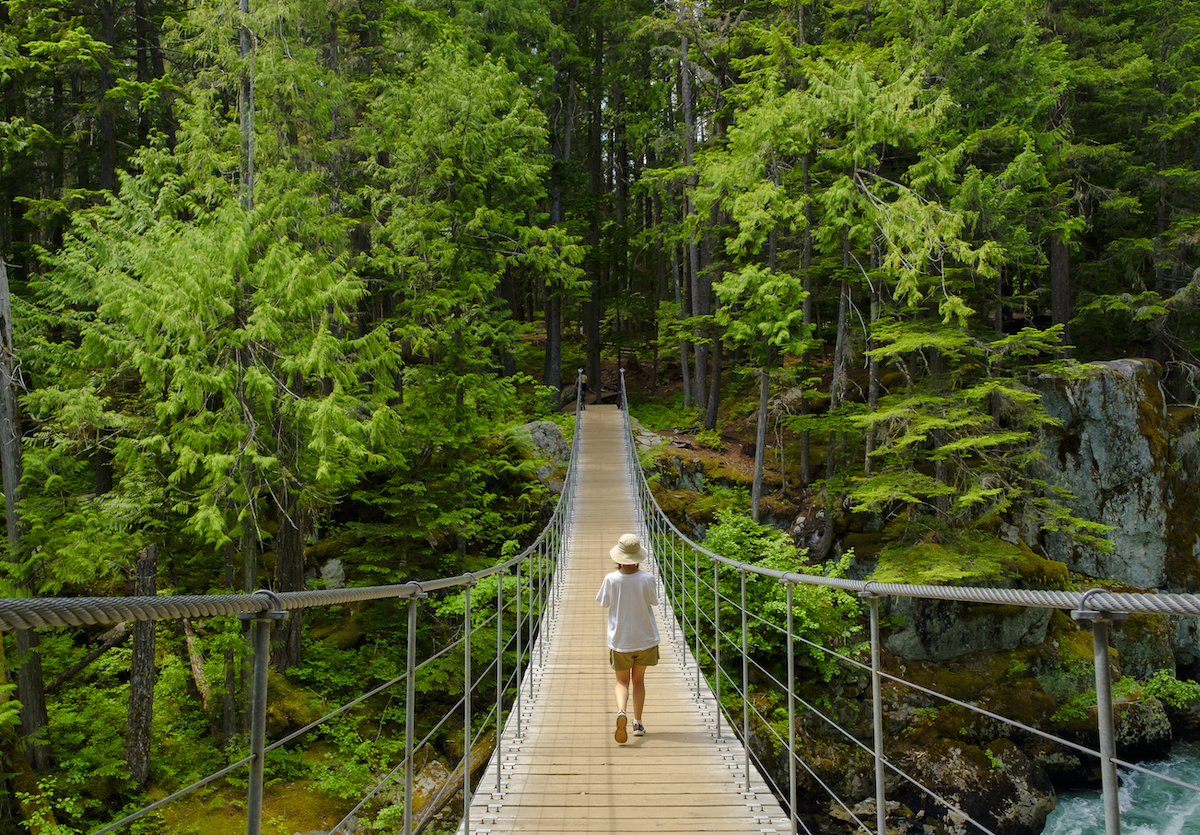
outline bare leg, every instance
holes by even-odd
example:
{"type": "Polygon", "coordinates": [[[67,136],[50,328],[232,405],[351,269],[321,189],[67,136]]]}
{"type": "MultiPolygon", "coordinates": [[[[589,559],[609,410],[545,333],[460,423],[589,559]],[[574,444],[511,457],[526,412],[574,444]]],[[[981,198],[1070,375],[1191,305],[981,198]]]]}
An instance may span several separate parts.
{"type": "MultiPolygon", "coordinates": [[[[626,710],[630,692],[630,687],[631,671],[627,670],[615,672],[616,680],[614,691],[618,712],[622,712],[626,710]]],[[[635,710],[640,716],[640,708],[637,703],[636,698],[636,684],[635,687],[635,710]]]]}
{"type": "Polygon", "coordinates": [[[635,666],[634,666],[631,671],[633,708],[633,717],[635,722],[640,722],[645,701],[646,694],[645,683],[645,678],[646,666],[635,666]]]}
{"type": "Polygon", "coordinates": [[[631,671],[615,671],[616,682],[614,691],[618,709],[614,738],[616,742],[622,744],[627,741],[627,722],[626,709],[629,695],[631,671]]]}

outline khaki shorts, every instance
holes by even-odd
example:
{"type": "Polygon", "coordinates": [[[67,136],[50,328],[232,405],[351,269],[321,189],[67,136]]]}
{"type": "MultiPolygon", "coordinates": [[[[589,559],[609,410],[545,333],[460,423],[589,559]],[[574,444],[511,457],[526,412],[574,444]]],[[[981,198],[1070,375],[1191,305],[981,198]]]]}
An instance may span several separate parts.
{"type": "Polygon", "coordinates": [[[633,652],[619,652],[610,649],[609,654],[611,668],[617,672],[626,671],[635,666],[656,666],[659,662],[659,646],[655,645],[647,649],[633,652]]]}

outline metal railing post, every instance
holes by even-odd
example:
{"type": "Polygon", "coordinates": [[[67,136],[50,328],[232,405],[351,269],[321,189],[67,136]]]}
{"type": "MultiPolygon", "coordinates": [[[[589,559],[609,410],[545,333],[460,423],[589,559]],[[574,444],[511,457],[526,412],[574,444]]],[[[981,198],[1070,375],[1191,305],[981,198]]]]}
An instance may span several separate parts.
{"type": "MultiPolygon", "coordinates": [[[[533,680],[532,669],[535,663],[534,654],[535,611],[534,600],[536,581],[537,564],[540,560],[540,550],[542,546],[540,544],[530,555],[530,567],[527,580],[528,596],[528,618],[530,661],[529,665],[530,669],[527,675],[529,679],[529,697],[533,698],[533,680]]],[[[539,620],[542,616],[542,611],[540,605],[536,609],[539,620]]]]}
{"type": "Polygon", "coordinates": [[[515,595],[516,619],[515,631],[516,651],[516,682],[514,702],[514,709],[516,716],[516,738],[520,740],[523,736],[522,697],[523,648],[522,641],[522,614],[521,571],[522,565],[519,561],[516,565],[516,591],[515,595]]]}
{"type": "Polygon", "coordinates": [[[496,654],[496,768],[496,793],[501,794],[501,742],[503,734],[503,699],[504,693],[503,660],[504,638],[503,619],[504,615],[503,604],[503,588],[504,572],[497,574],[497,631],[496,654]]]}
{"type": "Polygon", "coordinates": [[[718,742],[723,742],[722,731],[722,716],[723,710],[721,682],[722,677],[720,647],[721,636],[719,618],[720,599],[719,580],[719,573],[720,563],[713,559],[714,596],[714,655],[716,716],[716,738],[718,742]]]}
{"type": "Polygon", "coordinates": [[[405,755],[404,814],[403,831],[404,835],[412,835],[413,819],[415,713],[416,633],[419,600],[427,596],[418,584],[418,591],[409,600],[406,664],[405,723],[405,755]]]}
{"type": "MultiPolygon", "coordinates": [[[[679,598],[679,580],[678,571],[679,571],[677,554],[678,540],[672,535],[670,541],[671,556],[670,554],[671,566],[670,572],[671,578],[671,595],[672,599],[679,598]]],[[[677,637],[677,625],[680,615],[685,617],[686,608],[681,613],[677,613],[671,620],[671,638],[673,642],[677,637]]]]}
{"type": "Polygon", "coordinates": [[[696,666],[696,680],[695,699],[700,702],[701,696],[701,666],[700,617],[700,604],[699,593],[700,589],[699,568],[699,552],[692,548],[693,558],[693,577],[694,583],[693,606],[693,616],[695,649],[694,654],[696,666]]]}
{"type": "Polygon", "coordinates": [[[1126,619],[1129,614],[1121,612],[1103,612],[1086,609],[1088,597],[1104,590],[1094,589],[1083,594],[1078,609],[1071,611],[1071,617],[1081,624],[1090,623],[1092,631],[1097,704],[1100,763],[1105,824],[1105,835],[1120,835],[1119,780],[1114,759],[1116,755],[1111,673],[1109,654],[1109,636],[1110,626],[1113,622],[1126,619]]]}
{"type": "Polygon", "coordinates": [[[247,810],[247,835],[261,835],[265,759],[266,714],[268,689],[270,638],[272,623],[287,617],[287,613],[279,608],[279,600],[272,592],[257,592],[270,595],[275,604],[276,610],[242,615],[238,618],[253,622],[253,689],[251,707],[250,745],[252,758],[249,768],[247,810]]]}
{"type": "Polygon", "coordinates": [[[874,593],[864,590],[858,595],[869,602],[872,682],[872,702],[874,749],[876,796],[876,819],[877,835],[887,835],[886,824],[886,809],[882,696],[882,686],[879,617],[879,597],[874,593]]]}
{"type": "Polygon", "coordinates": [[[750,704],[749,681],[748,642],[747,578],[746,567],[739,565],[740,588],[741,629],[742,681],[743,712],[742,721],[742,739],[745,758],[745,771],[747,778],[747,791],[749,791],[750,761],[750,704]]]}
{"type": "Polygon", "coordinates": [[[786,593],[787,668],[788,730],[789,782],[789,813],[791,817],[791,831],[796,834],[798,818],[796,806],[797,800],[797,790],[795,712],[795,694],[794,690],[795,672],[793,595],[792,582],[786,578],[779,580],[785,585],[786,593]]]}
{"type": "Polygon", "coordinates": [[[471,577],[464,587],[464,727],[463,780],[463,834],[470,835],[470,808],[472,800],[471,780],[472,728],[471,722],[472,712],[472,701],[471,694],[473,687],[471,658],[473,622],[471,608],[471,591],[477,582],[471,577]]]}

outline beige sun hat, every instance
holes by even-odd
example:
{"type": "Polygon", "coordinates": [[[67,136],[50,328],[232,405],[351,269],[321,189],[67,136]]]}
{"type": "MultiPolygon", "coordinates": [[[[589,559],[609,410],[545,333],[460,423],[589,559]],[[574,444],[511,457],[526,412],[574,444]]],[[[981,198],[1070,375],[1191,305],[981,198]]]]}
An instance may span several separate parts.
{"type": "Polygon", "coordinates": [[[627,533],[621,536],[616,546],[610,549],[610,557],[618,564],[637,564],[648,557],[648,551],[641,545],[638,535],[631,533],[627,533]]]}

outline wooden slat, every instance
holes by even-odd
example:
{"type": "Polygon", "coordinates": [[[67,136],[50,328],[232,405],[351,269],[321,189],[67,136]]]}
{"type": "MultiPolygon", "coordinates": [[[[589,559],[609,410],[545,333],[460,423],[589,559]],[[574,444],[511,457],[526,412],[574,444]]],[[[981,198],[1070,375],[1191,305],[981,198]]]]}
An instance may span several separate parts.
{"type": "Polygon", "coordinates": [[[561,570],[561,604],[551,625],[543,630],[545,665],[533,668],[536,684],[533,697],[523,697],[521,739],[515,736],[515,719],[509,720],[500,745],[500,789],[498,793],[495,759],[479,782],[470,808],[470,833],[739,833],[790,832],[790,822],[757,773],[745,774],[745,753],[727,726],[722,727],[725,738],[718,740],[714,698],[704,685],[697,697],[695,668],[686,648],[670,641],[669,625],[660,617],[661,663],[647,672],[647,698],[643,720],[648,734],[619,746],[613,739],[615,721],[614,678],[607,664],[606,613],[593,599],[605,574],[614,569],[607,552],[623,533],[638,530],[637,512],[622,453],[621,417],[614,406],[589,406],[583,417],[583,443],[578,462],[579,493],[567,534],[568,548],[561,570]]]}

